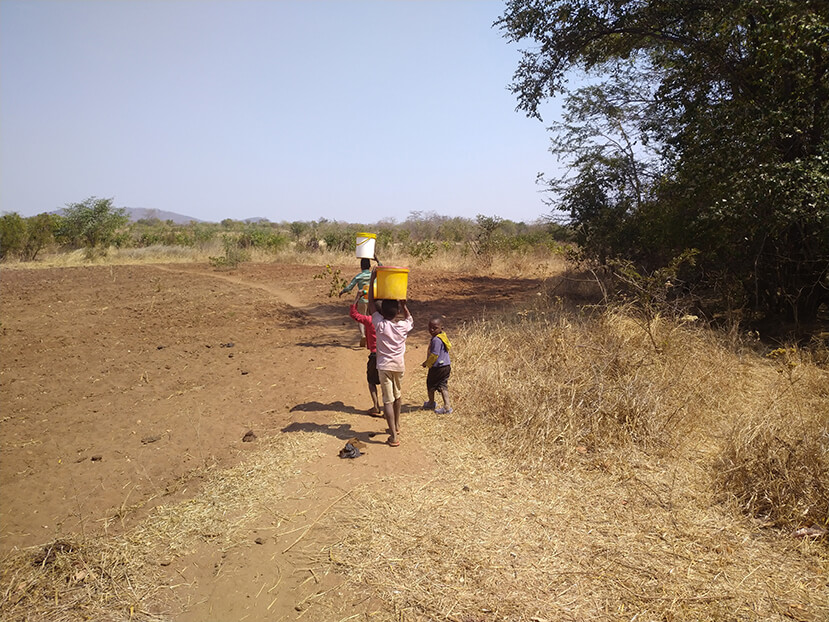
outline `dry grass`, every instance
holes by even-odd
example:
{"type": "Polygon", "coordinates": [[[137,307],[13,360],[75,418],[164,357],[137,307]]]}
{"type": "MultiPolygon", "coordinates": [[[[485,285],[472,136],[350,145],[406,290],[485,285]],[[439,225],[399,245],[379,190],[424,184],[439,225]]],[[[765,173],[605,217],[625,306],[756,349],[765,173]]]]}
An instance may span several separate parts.
{"type": "Polygon", "coordinates": [[[123,249],[111,248],[103,255],[97,255],[90,259],[84,250],[46,254],[39,256],[37,260],[32,262],[24,262],[9,260],[3,262],[3,269],[28,269],[74,267],[94,265],[132,265],[166,263],[186,263],[207,262],[209,257],[221,252],[221,248],[206,247],[202,248],[178,246],[164,246],[159,245],[142,248],[123,249]]]}
{"type": "MultiPolygon", "coordinates": [[[[648,334],[636,319],[620,311],[575,315],[556,302],[564,287],[578,287],[595,297],[589,277],[552,287],[552,296],[505,319],[490,318],[452,334],[455,350],[451,384],[457,415],[442,418],[429,413],[404,413],[404,437],[427,448],[439,465],[428,477],[401,473],[350,493],[348,504],[335,504],[313,528],[345,536],[329,550],[331,564],[347,578],[349,590],[373,596],[387,605],[371,620],[420,620],[541,622],[545,620],[789,621],[814,622],[829,619],[829,556],[825,539],[796,539],[790,533],[795,526],[828,521],[829,372],[791,351],[770,357],[725,346],[717,335],[695,325],[656,318],[648,334]]],[[[158,560],[186,553],[209,536],[225,547],[237,546],[245,525],[284,499],[285,482],[315,450],[318,436],[283,435],[236,468],[211,475],[199,496],[174,506],[157,508],[145,522],[123,535],[79,542],[66,538],[46,548],[19,552],[3,560],[0,617],[5,620],[157,620],[153,603],[172,589],[159,574],[158,560]]],[[[351,259],[331,253],[326,260],[334,265],[351,259]]],[[[383,263],[405,262],[392,254],[383,263]]]]}
{"type": "MultiPolygon", "coordinates": [[[[428,269],[496,276],[545,277],[561,273],[565,266],[565,260],[560,253],[544,250],[527,253],[504,254],[485,257],[442,249],[429,259],[411,257],[400,243],[382,250],[380,259],[386,265],[415,266],[428,269]]],[[[98,265],[125,265],[171,263],[208,263],[211,257],[221,257],[225,252],[220,238],[209,243],[195,247],[157,245],[143,248],[110,248],[106,253],[90,259],[83,250],[42,255],[35,262],[22,262],[12,259],[3,262],[3,269],[28,269],[98,265]]],[[[313,250],[292,246],[275,253],[260,249],[249,249],[244,251],[245,261],[256,263],[287,263],[305,265],[332,265],[355,264],[354,253],[321,249],[313,250]]]]}
{"type": "Polygon", "coordinates": [[[588,457],[555,471],[521,470],[495,445],[464,436],[462,421],[410,416],[405,434],[429,444],[440,464],[435,479],[414,481],[402,474],[352,497],[363,512],[335,518],[350,525],[349,535],[331,551],[335,562],[356,588],[370,591],[392,605],[382,620],[524,621],[555,620],[823,620],[827,617],[826,557],[819,544],[775,537],[773,533],[759,531],[715,503],[696,480],[705,478],[702,462],[660,463],[635,450],[622,456],[588,457]]]}
{"type": "Polygon", "coordinates": [[[538,248],[524,252],[495,253],[490,255],[477,255],[471,252],[462,252],[462,249],[439,247],[436,253],[428,259],[408,256],[401,248],[384,250],[381,258],[384,263],[391,264],[395,262],[440,271],[457,272],[488,276],[520,278],[542,278],[561,274],[566,268],[566,261],[562,252],[545,248],[538,248]]]}
{"type": "Polygon", "coordinates": [[[721,493],[749,515],[786,527],[814,524],[826,526],[829,522],[829,374],[809,362],[804,362],[796,348],[772,351],[770,365],[758,365],[758,381],[764,388],[755,407],[738,413],[729,421],[722,448],[715,464],[717,484],[721,493]]]}
{"type": "Polygon", "coordinates": [[[652,327],[662,346],[658,353],[638,321],[615,311],[577,319],[546,304],[507,320],[482,322],[457,333],[452,382],[457,418],[443,418],[428,414],[406,416],[406,436],[429,446],[439,464],[435,478],[415,481],[401,474],[355,496],[362,514],[337,517],[351,525],[350,533],[331,553],[355,588],[381,595],[394,609],[381,619],[478,621],[601,620],[824,620],[829,617],[828,554],[825,537],[813,540],[794,538],[793,527],[827,520],[829,373],[801,362],[790,375],[775,362],[747,350],[739,354],[723,346],[717,334],[662,319],[652,327]],[[768,521],[754,521],[740,511],[757,515],[759,498],[776,505],[778,530],[768,521]],[[742,468],[723,480],[726,460],[742,468]]]}
{"type": "Polygon", "coordinates": [[[227,470],[203,473],[206,479],[198,496],[174,505],[159,506],[135,528],[124,533],[82,538],[64,537],[41,547],[13,552],[0,561],[3,591],[0,595],[0,619],[8,621],[68,622],[78,620],[115,621],[168,619],[157,611],[158,603],[170,598],[174,587],[163,580],[162,563],[170,563],[171,558],[188,553],[207,539],[226,550],[237,545],[245,538],[242,530],[268,509],[277,506],[285,497],[285,483],[299,473],[302,466],[317,453],[320,437],[305,433],[295,433],[261,441],[264,447],[245,462],[227,470]]]}
{"type": "Polygon", "coordinates": [[[698,428],[698,407],[712,399],[710,383],[727,370],[729,363],[705,337],[680,328],[666,339],[663,354],[656,353],[634,320],[617,313],[604,313],[593,319],[572,317],[565,313],[523,310],[514,318],[471,326],[465,335],[464,373],[459,375],[459,392],[485,389],[488,397],[480,402],[487,405],[473,414],[519,458],[541,466],[554,465],[576,449],[592,452],[604,449],[633,446],[652,449],[671,448],[698,428]]]}

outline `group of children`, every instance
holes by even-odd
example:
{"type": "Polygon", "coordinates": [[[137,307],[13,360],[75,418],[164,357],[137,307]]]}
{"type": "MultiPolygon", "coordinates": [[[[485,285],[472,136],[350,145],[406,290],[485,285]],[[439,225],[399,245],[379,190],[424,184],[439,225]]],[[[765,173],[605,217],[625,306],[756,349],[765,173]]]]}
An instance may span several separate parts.
{"type": "MultiPolygon", "coordinates": [[[[400,445],[401,386],[405,368],[404,358],[407,338],[413,327],[413,319],[408,309],[406,300],[375,300],[374,293],[375,270],[371,270],[370,259],[361,259],[361,270],[341,292],[340,297],[357,286],[358,290],[349,315],[361,325],[361,345],[369,350],[366,375],[373,406],[368,412],[375,416],[382,416],[377,387],[381,386],[382,410],[389,428],[388,444],[394,448],[400,445]]],[[[426,383],[427,387],[428,401],[423,404],[424,409],[433,410],[439,414],[453,413],[448,390],[448,381],[451,371],[449,352],[451,344],[443,329],[443,319],[439,316],[433,316],[429,322],[429,331],[431,338],[426,360],[420,366],[428,368],[426,383]],[[443,407],[437,409],[434,395],[439,392],[443,401],[443,407]]]]}

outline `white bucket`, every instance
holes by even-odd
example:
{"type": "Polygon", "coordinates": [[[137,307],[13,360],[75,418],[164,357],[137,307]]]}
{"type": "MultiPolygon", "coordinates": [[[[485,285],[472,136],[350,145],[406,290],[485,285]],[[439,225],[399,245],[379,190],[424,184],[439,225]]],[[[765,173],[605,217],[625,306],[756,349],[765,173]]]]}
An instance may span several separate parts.
{"type": "Polygon", "coordinates": [[[371,233],[358,233],[356,236],[356,258],[366,258],[370,259],[374,258],[375,254],[376,235],[371,233]]]}

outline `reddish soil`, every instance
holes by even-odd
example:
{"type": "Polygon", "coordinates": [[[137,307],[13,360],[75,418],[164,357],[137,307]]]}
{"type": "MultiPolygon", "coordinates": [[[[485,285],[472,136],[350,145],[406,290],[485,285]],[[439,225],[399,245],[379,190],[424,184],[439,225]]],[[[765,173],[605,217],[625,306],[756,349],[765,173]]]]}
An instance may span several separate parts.
{"type": "MultiPolygon", "coordinates": [[[[370,403],[364,380],[366,350],[358,347],[359,330],[346,314],[351,297],[328,298],[328,282],[312,278],[319,266],[247,264],[232,272],[218,272],[206,265],[116,266],[2,271],[0,310],[2,411],[0,415],[0,553],[42,545],[56,538],[129,526],[159,503],[194,495],[205,467],[223,468],[239,463],[258,445],[241,441],[249,429],[261,437],[305,430],[327,435],[326,452],[307,468],[329,493],[302,502],[310,517],[337,498],[347,486],[388,472],[431,468],[414,442],[394,449],[385,445],[385,422],[364,414],[370,403]],[[350,461],[347,470],[337,455],[345,440],[357,436],[373,444],[363,460],[350,461]],[[344,425],[327,425],[333,414],[349,422],[344,425]]],[[[282,544],[267,542],[234,557],[204,547],[177,570],[191,585],[180,611],[164,612],[178,620],[293,619],[307,574],[295,573],[297,561],[279,557],[283,575],[282,600],[276,609],[265,608],[274,596],[255,598],[282,544]],[[219,562],[225,570],[219,575],[213,570],[219,562]]],[[[539,281],[477,277],[413,270],[409,284],[410,307],[416,322],[407,353],[403,411],[414,411],[425,399],[425,385],[419,364],[425,357],[428,316],[438,312],[446,315],[450,329],[482,315],[483,311],[531,295],[539,281]]],[[[356,269],[342,266],[344,276],[356,269]]]]}

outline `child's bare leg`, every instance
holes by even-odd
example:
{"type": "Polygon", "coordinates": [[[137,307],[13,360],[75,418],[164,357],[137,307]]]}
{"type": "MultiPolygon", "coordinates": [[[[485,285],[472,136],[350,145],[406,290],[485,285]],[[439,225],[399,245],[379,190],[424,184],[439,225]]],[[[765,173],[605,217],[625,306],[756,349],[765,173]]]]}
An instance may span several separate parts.
{"type": "Polygon", "coordinates": [[[396,398],[393,403],[393,407],[395,427],[394,426],[395,433],[395,437],[400,431],[400,417],[402,402],[402,398],[396,398]]]}
{"type": "Polygon", "coordinates": [[[390,436],[388,442],[393,443],[398,441],[398,432],[395,415],[394,402],[387,403],[384,403],[384,413],[389,429],[390,436]]]}
{"type": "Polygon", "coordinates": [[[444,408],[450,408],[451,406],[448,388],[441,388],[440,391],[444,404],[444,408]]]}
{"type": "Polygon", "coordinates": [[[369,391],[373,402],[374,410],[380,413],[381,411],[380,404],[378,396],[377,386],[370,382],[368,384],[369,391]]]}

